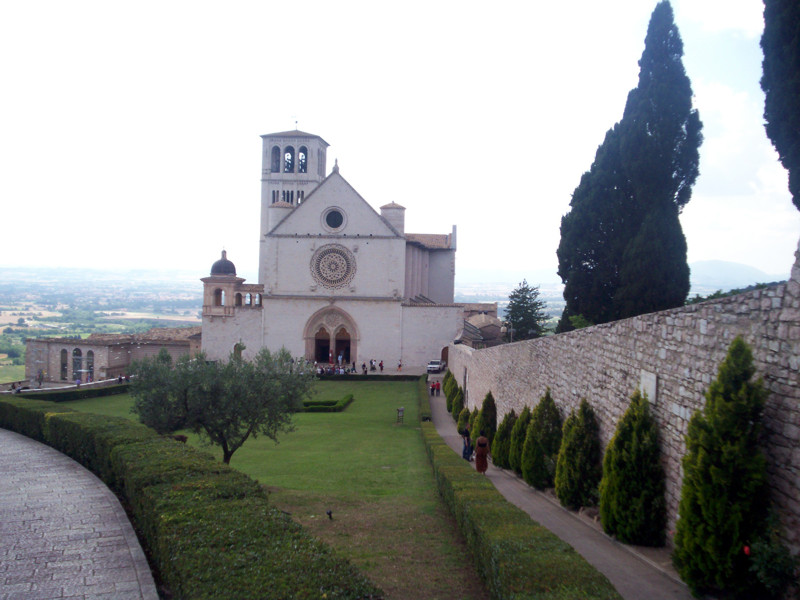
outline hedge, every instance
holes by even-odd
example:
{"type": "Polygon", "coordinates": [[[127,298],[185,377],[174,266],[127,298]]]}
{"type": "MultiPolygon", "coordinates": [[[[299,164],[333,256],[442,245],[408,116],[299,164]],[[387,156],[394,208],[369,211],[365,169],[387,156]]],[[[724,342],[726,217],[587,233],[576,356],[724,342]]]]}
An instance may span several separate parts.
{"type": "Polygon", "coordinates": [[[360,599],[376,597],[382,593],[355,568],[281,512],[269,506],[265,492],[255,480],[215,460],[211,455],[162,436],[144,426],[125,419],[76,412],[49,402],[16,398],[0,401],[0,426],[43,441],[93,470],[122,500],[160,581],[174,598],[225,599],[265,597],[283,599],[360,599]]]}
{"type": "MultiPolygon", "coordinates": [[[[423,438],[433,469],[438,489],[446,505],[456,520],[473,556],[479,573],[486,583],[493,600],[533,600],[620,599],[621,597],[607,579],[581,557],[573,548],[533,520],[523,511],[506,501],[487,478],[478,474],[443,441],[432,423],[422,422],[421,426],[423,438]]],[[[420,398],[420,405],[429,404],[424,393],[420,398]]]]}
{"type": "Polygon", "coordinates": [[[349,394],[338,400],[330,400],[304,401],[302,412],[342,412],[353,402],[354,398],[352,394],[349,394]]]}
{"type": "Polygon", "coordinates": [[[111,395],[126,393],[129,389],[130,383],[123,383],[90,387],[80,387],[61,390],[55,390],[49,391],[45,390],[27,391],[22,392],[18,397],[22,398],[38,400],[46,400],[52,402],[61,402],[86,399],[111,395]]]}

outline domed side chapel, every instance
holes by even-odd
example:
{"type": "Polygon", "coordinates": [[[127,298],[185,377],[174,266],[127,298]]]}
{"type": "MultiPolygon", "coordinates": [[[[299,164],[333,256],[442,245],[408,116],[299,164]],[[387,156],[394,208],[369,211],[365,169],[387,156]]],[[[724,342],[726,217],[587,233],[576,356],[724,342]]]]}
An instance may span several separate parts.
{"type": "Polygon", "coordinates": [[[456,227],[448,234],[416,234],[404,232],[405,208],[391,201],[376,212],[341,175],[337,164],[326,177],[326,142],[320,136],[295,130],[263,136],[259,267],[257,284],[246,284],[224,252],[203,281],[202,348],[210,359],[225,359],[240,343],[245,345],[243,357],[253,357],[263,346],[275,351],[285,346],[294,356],[320,362],[356,363],[358,368],[372,359],[383,361],[387,369],[396,370],[399,362],[406,367],[421,366],[441,355],[441,350],[454,340],[463,326],[464,305],[453,303],[456,241],[456,227]]]}

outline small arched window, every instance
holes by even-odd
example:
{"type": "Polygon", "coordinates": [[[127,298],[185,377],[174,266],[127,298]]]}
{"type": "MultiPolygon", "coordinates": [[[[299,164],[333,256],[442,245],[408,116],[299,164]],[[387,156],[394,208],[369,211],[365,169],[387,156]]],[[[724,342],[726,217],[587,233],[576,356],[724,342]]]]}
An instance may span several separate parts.
{"type": "Polygon", "coordinates": [[[261,306],[262,302],[262,298],[261,294],[256,294],[255,299],[255,305],[257,306],[261,306]]]}
{"type": "Polygon", "coordinates": [[[60,380],[67,380],[68,376],[68,358],[69,354],[66,349],[62,349],[60,353],[60,380]]]}
{"type": "Polygon", "coordinates": [[[235,296],[235,306],[240,308],[243,304],[243,298],[241,293],[237,293],[235,296]]]}
{"type": "Polygon", "coordinates": [[[214,306],[224,306],[224,290],[217,288],[214,292],[214,306]]]}
{"type": "Polygon", "coordinates": [[[72,353],[73,360],[72,371],[72,380],[81,380],[82,362],[82,353],[79,348],[75,348],[72,353]]]}
{"type": "Polygon", "coordinates": [[[252,296],[250,293],[246,293],[248,294],[245,294],[245,306],[249,307],[252,306],[252,296]]]}
{"type": "Polygon", "coordinates": [[[271,150],[271,165],[270,169],[272,173],[281,172],[281,152],[279,146],[273,146],[271,150]]]}
{"type": "Polygon", "coordinates": [[[305,146],[301,146],[298,151],[297,159],[298,161],[298,173],[307,173],[308,151],[305,146]]]}
{"type": "Polygon", "coordinates": [[[284,173],[293,173],[295,170],[295,152],[293,146],[287,146],[284,150],[284,173]]]}
{"type": "Polygon", "coordinates": [[[90,350],[87,352],[86,361],[86,368],[89,382],[94,380],[94,352],[90,350]]]}

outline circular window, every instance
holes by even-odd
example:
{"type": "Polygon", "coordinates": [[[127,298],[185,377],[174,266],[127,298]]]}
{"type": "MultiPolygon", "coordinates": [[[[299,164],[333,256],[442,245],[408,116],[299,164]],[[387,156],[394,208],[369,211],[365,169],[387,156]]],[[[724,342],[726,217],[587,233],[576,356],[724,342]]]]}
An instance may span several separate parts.
{"type": "Polygon", "coordinates": [[[333,232],[341,230],[346,224],[346,215],[343,210],[337,207],[329,207],[322,215],[322,225],[328,230],[333,232]]]}
{"type": "Polygon", "coordinates": [[[316,282],[325,287],[333,289],[344,287],[350,283],[355,275],[356,267],[355,257],[346,247],[336,244],[331,244],[318,248],[312,257],[310,267],[312,276],[316,282]]]}

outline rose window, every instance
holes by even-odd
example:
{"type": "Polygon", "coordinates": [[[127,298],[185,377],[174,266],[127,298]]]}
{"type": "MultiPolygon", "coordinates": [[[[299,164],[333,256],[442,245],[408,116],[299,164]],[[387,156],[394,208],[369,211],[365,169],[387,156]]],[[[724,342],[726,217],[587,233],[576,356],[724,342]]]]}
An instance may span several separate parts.
{"type": "Polygon", "coordinates": [[[325,287],[334,289],[346,286],[352,281],[356,270],[355,257],[348,249],[341,245],[331,244],[317,249],[312,258],[310,267],[312,276],[316,282],[325,287]]]}

